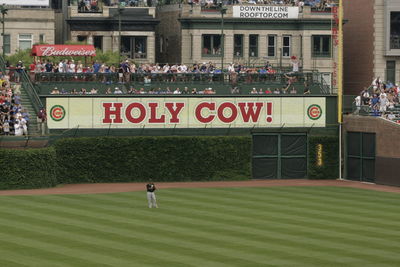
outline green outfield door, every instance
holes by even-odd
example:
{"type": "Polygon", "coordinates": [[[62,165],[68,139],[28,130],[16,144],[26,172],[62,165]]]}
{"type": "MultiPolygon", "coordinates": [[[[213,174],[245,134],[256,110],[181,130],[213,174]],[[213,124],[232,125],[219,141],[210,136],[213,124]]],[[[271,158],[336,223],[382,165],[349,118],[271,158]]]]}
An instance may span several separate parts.
{"type": "Polygon", "coordinates": [[[375,156],[376,138],[375,133],[351,132],[347,132],[346,145],[346,154],[347,152],[346,167],[347,179],[352,180],[370,182],[375,182],[375,156]]]}
{"type": "Polygon", "coordinates": [[[252,167],[253,179],[292,179],[305,178],[307,175],[307,135],[303,133],[295,134],[253,134],[253,148],[252,167]]]}

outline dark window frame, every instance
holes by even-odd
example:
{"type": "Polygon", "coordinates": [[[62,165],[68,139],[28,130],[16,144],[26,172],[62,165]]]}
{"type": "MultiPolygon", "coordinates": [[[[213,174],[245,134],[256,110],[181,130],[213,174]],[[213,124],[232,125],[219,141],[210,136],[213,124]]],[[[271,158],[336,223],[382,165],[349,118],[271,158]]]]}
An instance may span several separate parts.
{"type": "Polygon", "coordinates": [[[148,40],[147,36],[123,36],[121,39],[121,49],[125,48],[129,50],[125,51],[120,51],[123,55],[133,59],[146,59],[148,55],[148,43],[147,45],[148,40]],[[140,44],[142,44],[142,47],[140,47],[140,44]]]}
{"type": "Polygon", "coordinates": [[[99,35],[95,35],[97,36],[93,36],[93,44],[96,49],[98,49],[102,50],[103,48],[103,36],[99,35]],[[97,44],[96,38],[99,38],[100,40],[100,46],[97,45],[96,42],[97,44]]]}
{"type": "Polygon", "coordinates": [[[202,57],[219,57],[223,56],[223,52],[221,48],[222,48],[222,43],[221,34],[202,34],[202,48],[201,53],[202,57]],[[205,47],[205,39],[206,37],[210,37],[210,42],[209,53],[204,53],[205,49],[209,49],[205,47]],[[220,45],[219,49],[219,53],[217,52],[216,54],[215,49],[215,47],[214,47],[217,42],[216,38],[219,38],[219,45],[220,45]]]}
{"type": "Polygon", "coordinates": [[[275,58],[276,57],[277,39],[277,35],[269,34],[271,35],[267,35],[267,57],[271,58],[275,58]],[[270,44],[270,37],[273,38],[273,45],[270,44]],[[273,50],[273,54],[271,56],[270,52],[270,48],[274,49],[273,50]]]}
{"type": "Polygon", "coordinates": [[[241,58],[245,55],[243,54],[244,48],[244,35],[242,34],[234,34],[234,57],[239,58],[241,58]],[[236,42],[236,37],[239,37],[241,40],[241,42],[239,46],[236,42]],[[237,53],[238,51],[239,53],[239,54],[237,53]]]}
{"type": "Polygon", "coordinates": [[[259,53],[259,35],[257,34],[250,34],[249,37],[249,57],[255,58],[253,57],[258,57],[259,53]],[[252,44],[252,40],[250,39],[253,37],[255,37],[255,44],[252,44]]]}
{"type": "Polygon", "coordinates": [[[400,11],[396,10],[397,11],[390,11],[389,18],[389,49],[392,50],[396,50],[400,49],[400,11]],[[396,23],[398,19],[399,21],[395,28],[397,29],[393,29],[393,25],[394,25],[393,21],[396,21],[396,23]]]}
{"type": "Polygon", "coordinates": [[[316,58],[318,57],[327,58],[331,58],[332,56],[332,36],[330,35],[312,35],[312,43],[311,47],[312,51],[312,57],[316,58]],[[317,39],[318,39],[319,45],[320,43],[318,50],[320,51],[316,51],[315,46],[317,39]],[[328,50],[330,51],[326,51],[326,48],[324,47],[327,43],[328,47],[329,45],[328,50]],[[326,39],[328,40],[323,40],[326,39]]]}
{"type": "Polygon", "coordinates": [[[283,35],[282,38],[282,57],[287,58],[291,57],[292,51],[292,36],[290,35],[283,35]],[[288,38],[289,40],[289,45],[286,45],[285,47],[285,38],[288,38]],[[288,51],[287,55],[285,55],[285,49],[288,49],[288,51]]]}

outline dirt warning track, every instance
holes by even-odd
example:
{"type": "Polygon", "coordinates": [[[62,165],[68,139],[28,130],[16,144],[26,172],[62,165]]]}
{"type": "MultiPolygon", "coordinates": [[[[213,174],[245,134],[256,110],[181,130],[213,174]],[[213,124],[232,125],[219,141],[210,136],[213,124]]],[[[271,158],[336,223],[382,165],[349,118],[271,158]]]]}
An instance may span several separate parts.
{"type": "MultiPolygon", "coordinates": [[[[358,188],[386,192],[400,193],[400,187],[371,184],[352,181],[338,180],[304,180],[297,179],[293,180],[261,180],[239,181],[198,182],[164,182],[156,183],[159,190],[170,188],[192,188],[245,187],[266,187],[289,186],[328,186],[345,187],[358,188]]],[[[108,193],[128,192],[139,191],[145,191],[145,183],[99,183],[95,184],[74,184],[62,185],[53,188],[39,189],[7,190],[0,191],[0,195],[36,195],[59,194],[85,194],[108,193]]]]}

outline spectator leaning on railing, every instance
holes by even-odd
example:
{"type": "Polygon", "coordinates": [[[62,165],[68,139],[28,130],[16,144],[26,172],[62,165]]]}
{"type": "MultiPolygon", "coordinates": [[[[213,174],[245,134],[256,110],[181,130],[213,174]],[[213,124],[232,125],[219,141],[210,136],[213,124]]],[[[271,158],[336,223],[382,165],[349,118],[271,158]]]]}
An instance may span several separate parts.
{"type": "Polygon", "coordinates": [[[361,92],[359,96],[356,97],[354,102],[356,106],[356,110],[354,114],[358,114],[363,106],[369,108],[370,114],[374,116],[380,116],[390,120],[400,122],[400,109],[396,108],[398,104],[399,106],[400,88],[398,84],[394,84],[390,82],[384,82],[378,77],[373,80],[370,87],[373,92],[369,92],[369,89],[365,87],[361,92]]]}

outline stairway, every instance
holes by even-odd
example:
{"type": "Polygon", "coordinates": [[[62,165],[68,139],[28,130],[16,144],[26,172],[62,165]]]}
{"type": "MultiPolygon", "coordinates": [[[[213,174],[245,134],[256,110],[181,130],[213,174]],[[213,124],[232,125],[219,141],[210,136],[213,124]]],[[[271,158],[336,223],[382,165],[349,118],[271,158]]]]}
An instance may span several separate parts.
{"type": "Polygon", "coordinates": [[[37,114],[36,114],[33,106],[28,94],[25,89],[24,87],[19,84],[13,84],[12,82],[11,86],[14,86],[19,87],[19,91],[21,92],[21,103],[22,107],[28,111],[29,115],[28,131],[28,135],[40,135],[40,133],[38,130],[37,119],[37,114]]]}

